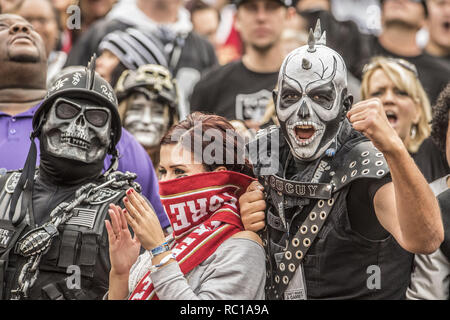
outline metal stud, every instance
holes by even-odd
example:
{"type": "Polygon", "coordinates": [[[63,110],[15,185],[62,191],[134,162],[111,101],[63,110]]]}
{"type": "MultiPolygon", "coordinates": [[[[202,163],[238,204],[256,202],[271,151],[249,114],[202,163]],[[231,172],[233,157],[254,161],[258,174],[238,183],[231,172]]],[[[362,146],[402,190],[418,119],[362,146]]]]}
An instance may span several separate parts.
{"type": "Polygon", "coordinates": [[[292,258],[292,253],[290,251],[286,251],[285,253],[285,257],[288,261],[289,260],[292,258]]]}
{"type": "Polygon", "coordinates": [[[332,171],[328,174],[332,177],[336,174],[334,173],[336,172],[332,171]]]}
{"type": "Polygon", "coordinates": [[[292,263],[291,262],[288,266],[288,268],[290,272],[294,272],[295,270],[295,265],[292,263]]]}
{"type": "Polygon", "coordinates": [[[311,240],[309,238],[305,238],[303,242],[303,244],[305,247],[309,247],[311,243],[311,240]]]}
{"type": "Polygon", "coordinates": [[[300,228],[300,232],[303,234],[306,234],[308,230],[308,227],[304,225],[303,224],[300,228]]]}

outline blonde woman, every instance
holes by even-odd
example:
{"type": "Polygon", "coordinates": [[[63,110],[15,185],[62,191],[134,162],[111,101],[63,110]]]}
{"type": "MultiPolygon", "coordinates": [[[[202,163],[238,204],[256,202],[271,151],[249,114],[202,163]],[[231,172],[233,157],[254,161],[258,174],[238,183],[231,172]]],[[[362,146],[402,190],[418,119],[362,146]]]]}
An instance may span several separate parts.
{"type": "Polygon", "coordinates": [[[404,60],[384,57],[376,57],[371,60],[370,64],[366,65],[363,72],[363,77],[361,85],[361,92],[362,100],[373,98],[378,98],[382,101],[388,120],[399,136],[410,153],[415,154],[418,150],[423,140],[430,135],[431,108],[429,100],[418,78],[417,70],[414,65],[404,60]]]}

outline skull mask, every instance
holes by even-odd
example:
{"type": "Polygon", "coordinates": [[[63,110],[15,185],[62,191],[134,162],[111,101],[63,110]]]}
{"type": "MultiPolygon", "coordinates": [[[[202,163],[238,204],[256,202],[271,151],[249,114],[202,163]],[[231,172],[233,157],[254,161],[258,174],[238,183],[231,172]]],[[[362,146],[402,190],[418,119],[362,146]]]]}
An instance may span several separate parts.
{"type": "Polygon", "coordinates": [[[169,125],[169,107],[156,99],[158,98],[154,95],[140,93],[134,93],[128,100],[128,107],[123,120],[123,125],[138,141],[142,145],[147,148],[158,146],[163,135],[167,132],[169,125]]]}
{"type": "Polygon", "coordinates": [[[292,51],[285,59],[281,68],[278,83],[279,93],[274,92],[274,99],[276,103],[276,111],[282,130],[294,156],[302,161],[311,161],[320,157],[335,141],[342,123],[345,107],[352,98],[347,95],[347,73],[345,64],[341,56],[333,50],[325,46],[325,34],[321,35],[319,21],[314,32],[310,31],[308,44],[292,51]]]}
{"type": "Polygon", "coordinates": [[[47,115],[47,119],[42,128],[42,137],[41,142],[46,151],[52,156],[74,160],[89,164],[103,161],[111,142],[111,112],[107,107],[103,107],[87,100],[70,98],[58,98],[51,107],[47,115]]]}

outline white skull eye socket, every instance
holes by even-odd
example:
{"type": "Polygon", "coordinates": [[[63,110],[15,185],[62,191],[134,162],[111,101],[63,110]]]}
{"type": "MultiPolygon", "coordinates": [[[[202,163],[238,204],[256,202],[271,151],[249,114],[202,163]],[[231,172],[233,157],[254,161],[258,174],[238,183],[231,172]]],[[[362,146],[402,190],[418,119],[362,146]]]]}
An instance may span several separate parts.
{"type": "Polygon", "coordinates": [[[85,111],[85,116],[87,121],[93,125],[99,127],[103,127],[106,123],[108,119],[109,115],[108,114],[105,110],[99,109],[91,109],[85,111]]]}
{"type": "Polygon", "coordinates": [[[58,118],[66,120],[67,119],[71,119],[75,117],[81,110],[79,107],[65,102],[60,102],[56,107],[56,114],[58,118]]]}

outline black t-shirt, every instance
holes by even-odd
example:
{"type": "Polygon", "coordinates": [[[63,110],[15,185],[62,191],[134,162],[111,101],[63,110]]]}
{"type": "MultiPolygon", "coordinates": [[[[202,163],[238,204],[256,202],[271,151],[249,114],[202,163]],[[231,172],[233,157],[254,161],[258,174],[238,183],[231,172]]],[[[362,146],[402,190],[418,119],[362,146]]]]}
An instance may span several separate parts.
{"type": "Polygon", "coordinates": [[[450,174],[450,169],[446,160],[445,156],[433,142],[430,136],[423,141],[417,153],[413,154],[412,156],[416,164],[428,182],[430,183],[437,179],[450,174]]]}
{"type": "Polygon", "coordinates": [[[227,118],[231,120],[235,119],[260,121],[264,114],[267,105],[272,97],[272,91],[276,85],[278,76],[278,72],[266,73],[258,73],[247,69],[241,61],[235,61],[220,67],[214,68],[205,74],[195,87],[190,100],[191,112],[198,111],[216,114],[227,118]]]}

